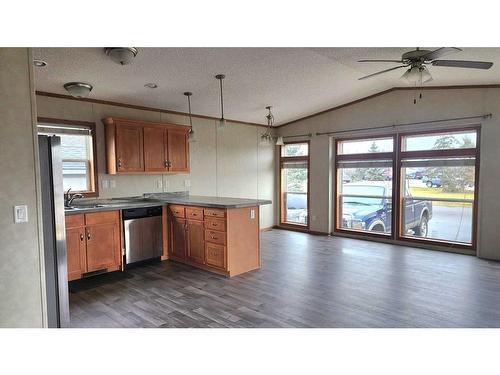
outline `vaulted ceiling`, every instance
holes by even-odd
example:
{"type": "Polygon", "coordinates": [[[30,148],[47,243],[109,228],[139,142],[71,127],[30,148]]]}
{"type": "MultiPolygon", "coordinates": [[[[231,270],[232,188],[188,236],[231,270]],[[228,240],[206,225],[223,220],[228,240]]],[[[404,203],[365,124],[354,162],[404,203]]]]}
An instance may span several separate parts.
{"type": "MultiPolygon", "coordinates": [[[[111,61],[102,48],[34,48],[34,57],[45,60],[48,64],[45,68],[35,68],[35,84],[37,90],[60,94],[67,94],[63,87],[65,82],[78,81],[92,83],[91,98],[186,112],[187,104],[183,91],[192,91],[192,109],[195,114],[220,117],[219,85],[214,75],[220,73],[227,74],[224,83],[225,118],[265,124],[266,105],[272,105],[277,125],[339,105],[397,86],[404,86],[405,82],[400,79],[404,69],[397,70],[368,80],[358,81],[359,77],[397,65],[388,63],[357,63],[358,59],[399,59],[403,53],[415,48],[400,48],[139,48],[139,53],[131,65],[121,66],[111,61]],[[150,82],[158,84],[158,88],[150,89],[143,86],[150,82]]],[[[436,67],[429,68],[434,80],[425,86],[488,84],[500,84],[500,48],[463,48],[463,51],[445,57],[451,59],[492,61],[495,65],[489,70],[436,67]]]]}

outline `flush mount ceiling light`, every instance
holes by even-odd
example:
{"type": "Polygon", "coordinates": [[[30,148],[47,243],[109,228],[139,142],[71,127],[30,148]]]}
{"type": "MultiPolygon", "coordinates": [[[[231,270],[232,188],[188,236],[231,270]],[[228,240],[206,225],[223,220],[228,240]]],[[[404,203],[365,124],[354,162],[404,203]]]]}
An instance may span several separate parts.
{"type": "Polygon", "coordinates": [[[105,48],[105,52],[112,60],[118,64],[123,65],[127,65],[131,63],[138,53],[138,49],[133,47],[109,47],[105,48]]]}
{"type": "Polygon", "coordinates": [[[188,142],[192,143],[195,142],[196,142],[195,135],[193,128],[192,119],[191,107],[190,98],[192,96],[192,92],[184,92],[184,95],[187,97],[188,101],[189,119],[190,127],[191,127],[188,134],[188,142]]]}
{"type": "Polygon", "coordinates": [[[78,98],[83,98],[87,97],[90,93],[93,87],[89,84],[88,83],[76,82],[71,82],[64,84],[64,86],[63,86],[68,92],[71,96],[78,98]]]}
{"type": "Polygon", "coordinates": [[[218,129],[224,129],[226,125],[226,121],[224,117],[224,111],[223,92],[223,84],[222,82],[224,78],[225,80],[225,75],[223,74],[219,74],[214,77],[220,81],[220,87],[221,107],[221,117],[218,121],[217,126],[218,129]]]}
{"type": "Polygon", "coordinates": [[[271,111],[272,106],[268,106],[264,107],[268,110],[268,114],[266,115],[267,125],[266,131],[260,135],[260,144],[263,145],[271,145],[273,141],[272,130],[271,130],[273,126],[274,122],[274,117],[271,111]]]}
{"type": "Polygon", "coordinates": [[[34,62],[34,66],[39,67],[45,67],[47,66],[47,62],[43,60],[39,59],[34,59],[33,64],[34,62]]]}
{"type": "Polygon", "coordinates": [[[157,84],[153,83],[146,83],[144,86],[144,87],[152,89],[156,89],[158,86],[157,84]]]}

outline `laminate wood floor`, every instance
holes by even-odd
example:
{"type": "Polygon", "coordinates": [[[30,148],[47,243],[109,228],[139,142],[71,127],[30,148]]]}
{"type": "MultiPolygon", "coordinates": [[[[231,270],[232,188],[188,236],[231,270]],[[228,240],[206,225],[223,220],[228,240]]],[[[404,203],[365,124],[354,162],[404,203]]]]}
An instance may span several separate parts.
{"type": "Polygon", "coordinates": [[[316,236],[283,230],[261,232],[262,268],[230,279],[184,265],[168,261],[137,267],[125,272],[116,272],[70,283],[71,323],[73,327],[500,327],[500,263],[478,259],[472,256],[418,249],[344,238],[316,236]]]}

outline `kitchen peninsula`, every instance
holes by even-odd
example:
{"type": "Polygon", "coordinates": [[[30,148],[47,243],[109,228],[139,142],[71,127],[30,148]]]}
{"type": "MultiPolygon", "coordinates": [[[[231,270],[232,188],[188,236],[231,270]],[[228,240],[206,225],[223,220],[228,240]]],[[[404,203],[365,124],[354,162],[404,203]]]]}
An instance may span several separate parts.
{"type": "Polygon", "coordinates": [[[161,233],[154,234],[161,239],[162,252],[160,260],[171,260],[187,264],[229,277],[260,268],[259,217],[259,206],[272,203],[268,200],[197,196],[193,196],[183,193],[157,193],[137,197],[102,200],[83,200],[66,209],[66,235],[68,259],[68,279],[73,280],[96,274],[124,269],[125,259],[125,236],[122,215],[122,210],[150,207],[161,207],[162,218],[161,233]]]}

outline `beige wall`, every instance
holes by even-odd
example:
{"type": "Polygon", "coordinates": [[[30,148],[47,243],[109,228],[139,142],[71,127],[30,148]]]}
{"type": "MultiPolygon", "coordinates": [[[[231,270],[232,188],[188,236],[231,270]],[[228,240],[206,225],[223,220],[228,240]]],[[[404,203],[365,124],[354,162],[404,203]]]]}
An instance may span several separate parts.
{"type": "MultiPolygon", "coordinates": [[[[469,89],[422,90],[423,98],[415,104],[413,102],[415,91],[395,91],[352,105],[279,128],[278,133],[283,136],[313,132],[349,130],[362,128],[367,130],[368,135],[370,127],[475,115],[492,112],[493,116],[491,120],[463,121],[455,122],[459,125],[482,122],[481,141],[481,162],[479,188],[480,188],[479,201],[478,255],[485,258],[500,259],[500,232],[497,228],[497,217],[500,210],[500,170],[498,166],[500,162],[500,89],[496,88],[469,89]]],[[[328,185],[332,167],[329,156],[329,145],[330,141],[328,136],[312,136],[311,141],[311,230],[323,232],[331,232],[331,222],[329,218],[332,208],[328,202],[331,198],[331,190],[328,185]]],[[[418,125],[416,129],[434,128],[438,125],[418,125]]]]}
{"type": "Polygon", "coordinates": [[[32,76],[32,58],[29,49],[0,48],[0,160],[0,229],[0,327],[42,327],[44,323],[41,271],[42,260],[39,243],[37,193],[36,181],[37,149],[33,123],[34,95],[32,76]],[[14,224],[13,217],[13,205],[28,205],[28,223],[14,224]]]}
{"type": "MultiPolygon", "coordinates": [[[[259,146],[259,136],[263,128],[255,126],[231,123],[223,130],[216,130],[216,120],[193,118],[193,127],[198,141],[190,144],[190,157],[191,173],[171,175],[126,175],[112,176],[106,174],[105,163],[104,128],[100,119],[112,116],[143,120],[168,122],[188,125],[188,116],[133,109],[123,107],[107,105],[42,96],[37,96],[37,106],[38,116],[70,120],[92,121],[97,124],[98,169],[100,189],[100,198],[131,196],[152,192],[185,190],[185,181],[189,181],[191,194],[200,195],[268,199],[273,200],[275,192],[274,183],[274,147],[259,146]],[[114,180],[116,188],[102,189],[102,181],[104,180],[114,180]],[[157,180],[162,180],[162,188],[157,187],[157,180]]],[[[265,228],[274,225],[275,219],[273,204],[261,207],[261,227],[265,228]]]]}

